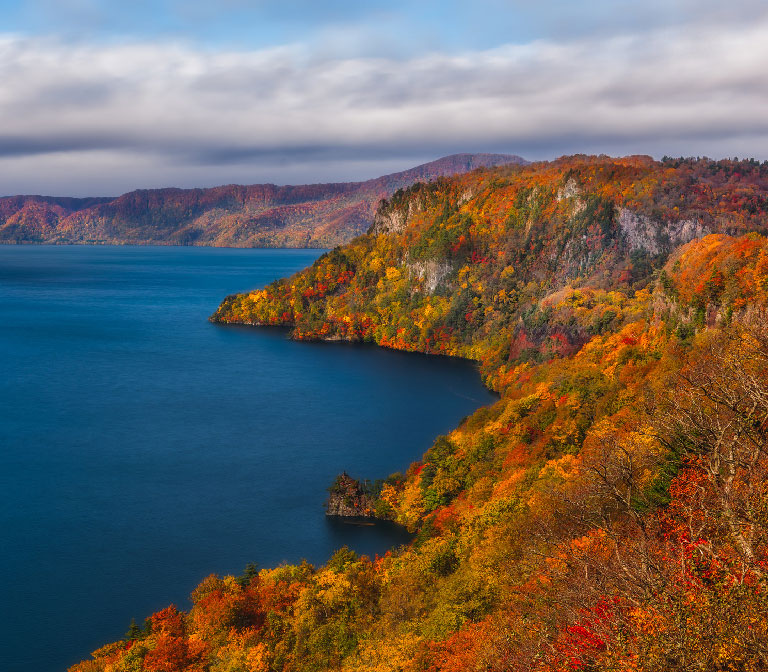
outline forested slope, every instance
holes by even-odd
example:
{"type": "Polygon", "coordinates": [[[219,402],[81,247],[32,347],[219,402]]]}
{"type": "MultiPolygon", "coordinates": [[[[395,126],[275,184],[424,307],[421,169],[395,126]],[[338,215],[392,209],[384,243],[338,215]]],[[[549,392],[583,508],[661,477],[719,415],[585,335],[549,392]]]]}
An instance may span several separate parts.
{"type": "Polygon", "coordinates": [[[195,591],[189,614],[169,607],[72,670],[432,670],[760,670],[768,668],[768,243],[768,166],[748,161],[669,160],[659,163],[646,158],[573,157],[552,162],[474,173],[399,192],[380,208],[370,233],[321,257],[310,269],[251,293],[226,298],[212,319],[222,322],[291,325],[295,338],[364,340],[395,348],[477,359],[486,383],[501,394],[498,403],[479,410],[428,449],[420,462],[384,481],[375,510],[417,532],[412,545],[372,560],[342,549],[322,568],[304,564],[205,579],[195,591]]]}

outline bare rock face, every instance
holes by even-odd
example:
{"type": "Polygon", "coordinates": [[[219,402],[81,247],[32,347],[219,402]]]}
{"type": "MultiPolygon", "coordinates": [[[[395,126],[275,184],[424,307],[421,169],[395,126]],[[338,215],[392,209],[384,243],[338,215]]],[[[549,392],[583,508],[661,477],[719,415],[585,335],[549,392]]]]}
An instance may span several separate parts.
{"type": "Polygon", "coordinates": [[[411,277],[414,277],[421,281],[423,289],[426,293],[433,294],[444,278],[450,274],[452,267],[450,263],[446,261],[430,260],[426,261],[418,261],[407,264],[407,268],[411,277]]]}
{"type": "Polygon", "coordinates": [[[558,190],[557,197],[558,202],[559,202],[565,199],[578,197],[581,193],[581,189],[579,188],[578,184],[574,178],[570,177],[564,186],[558,190]]]}
{"type": "Polygon", "coordinates": [[[401,233],[404,229],[407,221],[407,217],[406,213],[400,210],[393,210],[386,212],[379,210],[375,216],[372,229],[372,233],[376,235],[395,233],[401,233]]]}
{"type": "Polygon", "coordinates": [[[630,250],[644,250],[653,255],[669,252],[673,249],[692,240],[702,237],[712,232],[697,220],[689,219],[663,224],[625,208],[619,208],[619,224],[630,250]]]}
{"type": "Polygon", "coordinates": [[[380,206],[375,215],[371,231],[375,235],[399,234],[404,231],[410,219],[418,213],[424,210],[426,203],[422,197],[417,196],[408,200],[406,209],[391,204],[380,206]]]}
{"type": "Polygon", "coordinates": [[[345,472],[338,476],[329,490],[329,498],[326,504],[326,515],[354,518],[374,518],[374,501],[364,490],[360,482],[352,478],[345,472]]]}

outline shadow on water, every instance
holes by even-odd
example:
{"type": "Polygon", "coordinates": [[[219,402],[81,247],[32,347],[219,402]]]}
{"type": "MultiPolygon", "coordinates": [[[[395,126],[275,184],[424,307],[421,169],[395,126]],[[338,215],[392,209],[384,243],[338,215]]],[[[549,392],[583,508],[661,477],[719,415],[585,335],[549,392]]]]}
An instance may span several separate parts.
{"type": "Polygon", "coordinates": [[[347,518],[336,516],[326,516],[326,526],[329,537],[333,540],[335,548],[346,546],[354,549],[360,554],[373,559],[382,553],[382,546],[393,549],[408,544],[415,536],[407,531],[407,529],[390,521],[378,520],[373,521],[365,518],[347,518]]]}

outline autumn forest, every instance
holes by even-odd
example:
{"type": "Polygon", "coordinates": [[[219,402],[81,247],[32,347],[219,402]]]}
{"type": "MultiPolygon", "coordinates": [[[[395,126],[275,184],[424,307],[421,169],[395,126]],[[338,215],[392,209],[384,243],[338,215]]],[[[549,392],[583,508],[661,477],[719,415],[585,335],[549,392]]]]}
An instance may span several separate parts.
{"type": "Polygon", "coordinates": [[[371,514],[407,527],[415,535],[411,544],[370,559],[343,547],[323,565],[249,566],[241,576],[208,576],[193,590],[189,612],[171,606],[130,627],[124,639],[102,647],[69,672],[305,672],[331,670],[452,672],[469,671],[755,671],[768,669],[768,164],[732,159],[572,156],[549,162],[491,167],[400,189],[381,203],[368,232],[320,257],[311,267],[252,292],[226,297],[211,319],[219,324],[287,325],[294,339],[366,342],[387,348],[476,360],[485,384],[500,395],[496,404],[478,409],[401,473],[354,475],[380,480],[371,514]]]}

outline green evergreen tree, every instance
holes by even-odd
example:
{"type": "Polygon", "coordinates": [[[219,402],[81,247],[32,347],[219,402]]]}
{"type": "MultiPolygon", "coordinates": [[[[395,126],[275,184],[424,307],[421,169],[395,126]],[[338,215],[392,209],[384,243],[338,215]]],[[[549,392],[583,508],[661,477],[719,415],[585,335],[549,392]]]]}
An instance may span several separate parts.
{"type": "Polygon", "coordinates": [[[142,630],[136,623],[135,618],[132,618],[130,623],[129,628],[125,636],[126,640],[136,640],[141,638],[144,634],[142,630]]]}
{"type": "Polygon", "coordinates": [[[248,563],[245,568],[244,572],[242,576],[238,577],[238,582],[242,587],[246,587],[250,583],[252,579],[258,576],[258,565],[255,563],[248,563]]]}

